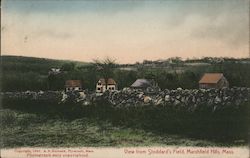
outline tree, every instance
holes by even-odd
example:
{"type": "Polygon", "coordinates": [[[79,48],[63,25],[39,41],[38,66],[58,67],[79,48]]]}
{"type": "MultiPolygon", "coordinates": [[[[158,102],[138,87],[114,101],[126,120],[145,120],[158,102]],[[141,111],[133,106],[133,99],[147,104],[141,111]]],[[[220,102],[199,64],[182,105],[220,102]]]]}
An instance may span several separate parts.
{"type": "Polygon", "coordinates": [[[111,58],[108,57],[102,60],[94,59],[94,64],[96,68],[97,72],[99,72],[102,77],[104,78],[106,85],[105,89],[106,88],[107,90],[107,86],[108,80],[109,78],[113,77],[114,73],[114,71],[113,73],[114,69],[116,66],[115,60],[111,58]]]}
{"type": "Polygon", "coordinates": [[[71,62],[69,63],[64,63],[61,68],[63,71],[73,71],[75,68],[75,63],[71,62]]]}

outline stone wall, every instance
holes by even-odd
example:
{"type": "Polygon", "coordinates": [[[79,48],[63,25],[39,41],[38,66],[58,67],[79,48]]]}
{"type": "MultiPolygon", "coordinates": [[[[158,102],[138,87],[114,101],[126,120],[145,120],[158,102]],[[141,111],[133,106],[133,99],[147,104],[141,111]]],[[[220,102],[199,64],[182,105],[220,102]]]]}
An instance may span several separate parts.
{"type": "Polygon", "coordinates": [[[106,92],[101,96],[97,96],[93,93],[77,93],[66,93],[58,91],[52,91],[42,92],[44,91],[36,92],[32,92],[28,91],[24,92],[10,92],[0,93],[0,97],[11,99],[19,99],[42,100],[48,100],[55,101],[59,103],[72,102],[79,103],[83,105],[87,105],[95,103],[99,100],[106,101],[116,107],[141,106],[161,106],[169,106],[186,107],[190,109],[194,108],[201,105],[211,106],[215,108],[219,106],[225,106],[232,105],[236,107],[242,103],[250,101],[250,88],[240,87],[233,87],[235,88],[213,89],[183,89],[179,88],[175,90],[170,90],[166,89],[157,93],[153,94],[149,94],[140,90],[136,90],[128,88],[119,91],[111,92],[106,92]]]}
{"type": "Polygon", "coordinates": [[[171,105],[178,106],[176,105],[185,106],[189,106],[206,105],[210,106],[217,105],[234,105],[236,106],[241,104],[241,103],[250,101],[250,88],[240,87],[234,87],[236,88],[213,89],[184,89],[179,88],[175,90],[170,90],[166,89],[156,94],[147,94],[142,91],[138,90],[126,89],[119,91],[115,92],[105,93],[103,97],[108,100],[112,104],[117,106],[146,105],[171,105]]]}
{"type": "Polygon", "coordinates": [[[37,92],[31,91],[27,91],[23,92],[0,92],[0,97],[4,99],[21,99],[38,100],[47,100],[59,102],[62,98],[62,92],[58,91],[41,91],[37,92]]]}

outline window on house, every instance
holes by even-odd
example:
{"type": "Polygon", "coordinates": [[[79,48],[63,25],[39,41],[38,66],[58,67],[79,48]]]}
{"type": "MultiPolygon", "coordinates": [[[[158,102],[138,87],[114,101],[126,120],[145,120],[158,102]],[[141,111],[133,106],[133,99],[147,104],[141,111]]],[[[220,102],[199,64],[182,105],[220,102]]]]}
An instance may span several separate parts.
{"type": "Polygon", "coordinates": [[[97,90],[100,90],[100,88],[97,88],[97,90]]]}
{"type": "Polygon", "coordinates": [[[112,87],[112,90],[114,90],[114,87],[112,87]]]}

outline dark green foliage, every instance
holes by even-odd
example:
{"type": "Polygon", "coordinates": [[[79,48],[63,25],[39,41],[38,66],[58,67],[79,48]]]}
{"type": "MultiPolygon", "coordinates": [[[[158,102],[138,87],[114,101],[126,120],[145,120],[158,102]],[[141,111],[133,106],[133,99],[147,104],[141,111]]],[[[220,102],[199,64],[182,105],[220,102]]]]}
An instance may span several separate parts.
{"type": "Polygon", "coordinates": [[[118,124],[125,124],[129,126],[133,125],[137,127],[141,127],[145,129],[148,129],[162,133],[172,133],[186,135],[190,137],[197,138],[208,139],[221,142],[226,141],[231,141],[241,139],[247,141],[248,125],[249,120],[246,112],[249,108],[249,103],[244,105],[239,109],[234,109],[233,106],[222,109],[213,113],[211,109],[198,109],[194,112],[190,112],[180,109],[176,109],[170,106],[168,107],[132,107],[128,109],[120,109],[116,111],[113,121],[118,124]]]}
{"type": "Polygon", "coordinates": [[[156,80],[161,88],[163,89],[167,88],[170,89],[174,89],[178,88],[179,78],[178,80],[178,75],[175,73],[168,73],[163,71],[163,72],[160,73],[160,76],[162,76],[156,79],[156,80]]]}
{"type": "Polygon", "coordinates": [[[14,112],[10,110],[1,110],[0,113],[0,123],[1,121],[0,126],[1,128],[5,128],[9,126],[13,126],[16,122],[16,117],[14,112]]]}
{"type": "Polygon", "coordinates": [[[128,87],[133,84],[133,83],[137,78],[137,72],[133,71],[127,71],[119,70],[119,69],[115,71],[114,79],[118,82],[118,88],[121,89],[125,87],[128,87]]]}
{"type": "Polygon", "coordinates": [[[71,147],[88,146],[99,147],[110,146],[114,147],[135,146],[165,146],[170,145],[193,146],[211,146],[222,145],[224,144],[215,143],[210,141],[198,140],[188,138],[177,135],[164,134],[160,134],[154,133],[140,129],[130,128],[122,126],[114,126],[110,121],[106,120],[101,120],[97,118],[83,118],[71,120],[60,118],[52,118],[47,116],[11,110],[15,115],[17,122],[14,126],[9,126],[0,131],[1,136],[1,148],[26,147],[71,147]]]}
{"type": "Polygon", "coordinates": [[[75,68],[75,63],[71,62],[69,63],[64,63],[61,67],[62,71],[73,71],[75,68]]]}
{"type": "Polygon", "coordinates": [[[50,77],[48,73],[51,68],[59,68],[64,67],[69,64],[70,70],[77,65],[79,66],[88,64],[84,63],[76,62],[73,63],[69,61],[61,60],[56,60],[40,58],[25,57],[11,56],[1,56],[1,67],[2,71],[0,75],[0,79],[2,87],[1,86],[1,91],[19,91],[32,90],[36,91],[41,90],[60,90],[64,89],[64,82],[67,77],[67,73],[58,75],[51,76],[50,77]]]}
{"type": "MultiPolygon", "coordinates": [[[[111,60],[98,61],[94,64],[86,64],[77,62],[61,61],[37,58],[2,56],[2,65],[3,71],[1,76],[0,74],[0,80],[2,80],[2,91],[47,90],[63,90],[65,81],[71,79],[83,80],[83,86],[85,89],[94,90],[97,81],[102,77],[106,78],[113,77],[116,81],[118,83],[119,89],[130,86],[137,78],[146,78],[155,79],[158,83],[161,89],[175,89],[179,87],[186,89],[198,88],[198,82],[204,73],[209,72],[221,72],[228,80],[231,87],[235,86],[242,87],[250,87],[250,62],[245,61],[244,59],[240,60],[232,59],[224,59],[224,62],[214,62],[207,58],[196,60],[181,61],[179,58],[173,59],[174,64],[164,65],[160,67],[137,65],[131,65],[138,71],[130,70],[125,70],[119,69],[119,65],[117,65],[111,60]],[[64,69],[63,73],[55,75],[49,75],[48,72],[53,67],[64,69]],[[193,65],[187,65],[194,62],[197,62],[193,65]],[[203,65],[199,63],[204,62],[203,65]]],[[[148,63],[154,62],[152,61],[148,63]]]]}
{"type": "Polygon", "coordinates": [[[39,73],[35,72],[21,72],[11,71],[7,73],[4,69],[3,71],[3,75],[1,75],[2,87],[2,91],[15,91],[34,90],[46,90],[47,88],[47,75],[40,75],[39,73]]]}
{"type": "Polygon", "coordinates": [[[181,74],[179,79],[180,81],[179,86],[186,89],[193,89],[198,88],[198,84],[197,84],[199,81],[200,76],[196,73],[192,71],[188,70],[186,71],[185,72],[181,74]]]}
{"type": "Polygon", "coordinates": [[[65,80],[65,74],[59,74],[55,75],[52,74],[48,75],[47,79],[48,85],[48,89],[51,90],[62,90],[64,88],[65,80]]]}
{"type": "MultiPolygon", "coordinates": [[[[132,106],[121,108],[116,108],[101,100],[97,104],[86,106],[71,103],[59,104],[53,101],[13,100],[14,99],[9,100],[3,99],[3,107],[6,108],[13,109],[38,115],[42,115],[52,119],[61,119],[72,120],[79,119],[84,117],[109,121],[116,126],[124,126],[129,128],[142,129],[155,133],[164,134],[177,134],[193,138],[233,144],[234,141],[239,140],[243,140],[243,142],[247,142],[249,115],[249,102],[241,105],[238,107],[231,105],[223,106],[215,111],[206,105],[197,107],[194,111],[187,111],[186,109],[179,107],[178,108],[171,105],[165,106],[132,106]]],[[[20,121],[19,124],[23,124],[25,126],[30,125],[24,121],[20,121]]],[[[9,118],[9,125],[14,122],[9,118]]],[[[30,120],[34,117],[33,115],[30,120]]]]}

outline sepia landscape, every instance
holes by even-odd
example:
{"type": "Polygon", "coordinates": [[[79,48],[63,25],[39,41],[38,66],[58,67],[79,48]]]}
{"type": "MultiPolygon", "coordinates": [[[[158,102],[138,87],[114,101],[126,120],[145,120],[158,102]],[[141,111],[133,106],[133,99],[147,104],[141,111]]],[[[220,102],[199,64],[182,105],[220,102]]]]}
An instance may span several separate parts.
{"type": "Polygon", "coordinates": [[[1,52],[0,87],[0,119],[1,149],[24,147],[142,147],[149,146],[220,147],[234,147],[245,148],[249,143],[250,72],[249,35],[249,0],[232,0],[176,1],[170,0],[144,1],[120,0],[122,1],[54,0],[37,1],[33,0],[2,0],[1,5],[1,52]]]}

